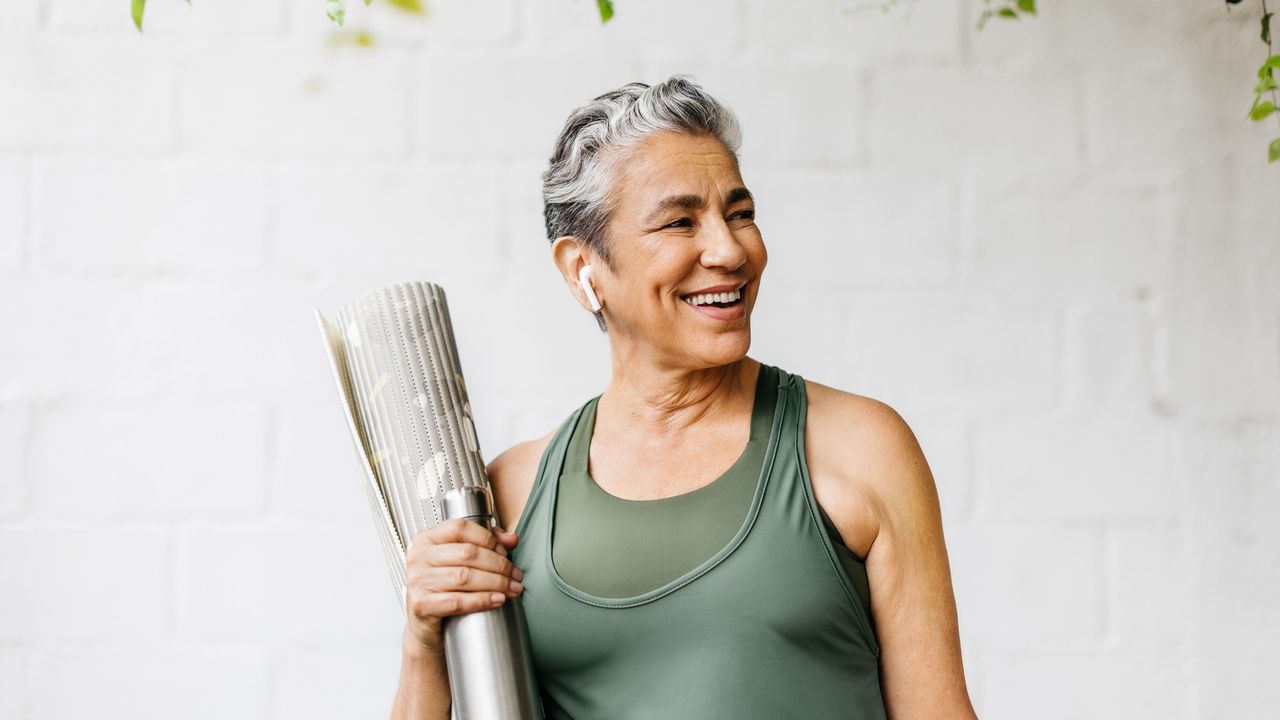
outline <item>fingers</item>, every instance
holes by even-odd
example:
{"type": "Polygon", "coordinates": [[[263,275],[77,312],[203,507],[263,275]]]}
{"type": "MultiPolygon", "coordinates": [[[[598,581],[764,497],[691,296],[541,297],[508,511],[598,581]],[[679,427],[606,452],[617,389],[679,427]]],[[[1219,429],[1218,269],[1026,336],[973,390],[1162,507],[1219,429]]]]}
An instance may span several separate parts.
{"type": "Polygon", "coordinates": [[[461,518],[457,518],[443,521],[425,531],[432,543],[437,544],[464,542],[472,543],[488,549],[496,551],[499,543],[493,532],[477,523],[461,518]]]}
{"type": "Polygon", "coordinates": [[[517,597],[523,590],[523,584],[507,575],[480,570],[469,566],[449,566],[437,568],[431,568],[410,578],[406,591],[407,606],[419,619],[426,621],[433,617],[442,617],[486,610],[499,606],[509,597],[517,597]]]}
{"type": "Polygon", "coordinates": [[[466,565],[451,565],[434,568],[429,575],[431,588],[437,592],[464,591],[472,592],[487,591],[503,592],[515,596],[523,590],[523,584],[510,575],[479,569],[466,565]]]}
{"type": "Polygon", "coordinates": [[[431,619],[491,609],[523,592],[523,572],[508,558],[508,551],[518,543],[517,534],[498,528],[490,529],[465,519],[451,519],[417,534],[406,553],[406,602],[425,627],[433,625],[431,619]]]}
{"type": "Polygon", "coordinates": [[[508,596],[497,592],[436,592],[416,596],[411,611],[420,619],[440,618],[487,610],[501,605],[508,596]]]}
{"type": "MultiPolygon", "coordinates": [[[[491,530],[471,521],[459,518],[444,521],[429,529],[423,531],[414,537],[414,541],[426,534],[428,542],[423,544],[440,544],[462,542],[472,543],[491,550],[505,557],[520,541],[516,533],[496,527],[491,530]]],[[[408,553],[413,554],[417,542],[411,542],[408,553]]]]}
{"type": "Polygon", "coordinates": [[[515,597],[523,592],[523,573],[507,556],[519,541],[517,535],[500,528],[490,529],[468,520],[458,518],[444,521],[415,535],[406,551],[405,560],[406,578],[405,597],[406,609],[410,615],[411,631],[425,647],[439,647],[441,642],[441,618],[488,610],[501,606],[508,597],[515,597]]]}
{"type": "Polygon", "coordinates": [[[497,552],[469,543],[450,543],[437,546],[430,563],[436,566],[469,566],[476,569],[511,577],[517,580],[522,580],[523,574],[508,558],[497,552]]]}
{"type": "Polygon", "coordinates": [[[510,531],[500,528],[495,528],[494,533],[505,542],[508,542],[513,545],[518,541],[518,536],[514,531],[510,531]]]}
{"type": "Polygon", "coordinates": [[[442,522],[416,536],[406,557],[406,567],[411,580],[420,578],[427,592],[467,592],[496,591],[515,595],[520,592],[523,573],[509,559],[507,550],[515,545],[516,535],[495,527],[491,530],[476,523],[460,519],[453,519],[442,522]]]}

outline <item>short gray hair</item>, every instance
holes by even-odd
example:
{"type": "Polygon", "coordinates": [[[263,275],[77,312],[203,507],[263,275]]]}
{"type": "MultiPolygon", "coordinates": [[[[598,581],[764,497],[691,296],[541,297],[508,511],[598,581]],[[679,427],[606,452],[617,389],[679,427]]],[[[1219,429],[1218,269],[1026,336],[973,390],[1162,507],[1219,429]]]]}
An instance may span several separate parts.
{"type": "Polygon", "coordinates": [[[556,141],[549,168],[543,174],[544,219],[549,242],[567,234],[580,238],[610,264],[611,258],[607,228],[616,205],[611,193],[614,170],[629,151],[653,134],[670,131],[712,136],[719,140],[737,163],[741,139],[740,126],[731,110],[706,92],[687,75],[677,74],[656,85],[634,82],[599,96],[571,112],[556,141]]]}

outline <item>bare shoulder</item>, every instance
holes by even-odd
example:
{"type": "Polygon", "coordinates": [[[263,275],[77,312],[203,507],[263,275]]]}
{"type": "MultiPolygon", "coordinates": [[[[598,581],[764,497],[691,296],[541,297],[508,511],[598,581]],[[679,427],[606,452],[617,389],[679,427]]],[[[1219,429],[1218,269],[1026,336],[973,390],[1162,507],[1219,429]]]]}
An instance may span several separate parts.
{"type": "Polygon", "coordinates": [[[866,396],[837,389],[809,380],[805,380],[809,404],[809,420],[819,420],[825,429],[840,429],[828,426],[844,424],[844,432],[853,429],[877,435],[895,435],[910,434],[910,430],[897,411],[882,401],[866,396]]]}
{"type": "Polygon", "coordinates": [[[899,413],[883,402],[809,382],[806,444],[815,494],[848,542],[851,549],[865,556],[876,631],[881,651],[882,685],[890,717],[975,718],[964,674],[955,603],[936,487],[933,477],[915,435],[899,413]]]}
{"type": "Polygon", "coordinates": [[[554,429],[542,437],[517,443],[491,460],[486,467],[497,508],[499,524],[505,529],[512,530],[518,522],[533,486],[537,469],[544,451],[555,433],[554,429]]]}
{"type": "Polygon", "coordinates": [[[926,502],[933,493],[933,480],[916,437],[907,423],[895,409],[880,400],[805,380],[809,404],[806,421],[806,448],[813,485],[819,501],[840,530],[850,548],[863,557],[867,555],[885,522],[901,513],[902,505],[926,502]]]}

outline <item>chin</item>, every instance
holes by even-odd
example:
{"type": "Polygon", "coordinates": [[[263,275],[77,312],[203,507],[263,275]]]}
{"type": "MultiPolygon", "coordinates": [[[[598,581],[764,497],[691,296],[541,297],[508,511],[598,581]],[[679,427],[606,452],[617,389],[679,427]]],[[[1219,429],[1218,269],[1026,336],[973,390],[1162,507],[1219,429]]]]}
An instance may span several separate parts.
{"type": "Polygon", "coordinates": [[[708,367],[716,367],[736,362],[744,358],[750,349],[751,335],[749,326],[738,331],[721,333],[702,342],[695,341],[688,349],[688,355],[695,357],[708,367]]]}

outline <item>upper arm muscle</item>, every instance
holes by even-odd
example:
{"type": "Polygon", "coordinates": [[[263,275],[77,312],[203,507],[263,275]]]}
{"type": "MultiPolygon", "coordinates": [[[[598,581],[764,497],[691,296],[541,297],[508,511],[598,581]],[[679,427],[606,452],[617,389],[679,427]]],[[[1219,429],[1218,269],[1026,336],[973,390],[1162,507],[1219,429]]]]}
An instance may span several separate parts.
{"type": "Polygon", "coordinates": [[[964,680],[956,610],[935,481],[915,436],[902,418],[889,406],[868,398],[819,387],[815,394],[821,428],[815,438],[826,474],[824,506],[840,526],[839,516],[855,538],[869,535],[866,564],[877,637],[881,649],[882,681],[887,708],[894,719],[975,717],[964,680]]]}

